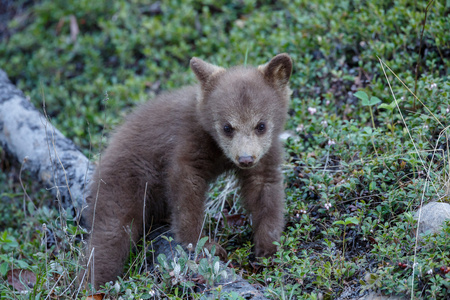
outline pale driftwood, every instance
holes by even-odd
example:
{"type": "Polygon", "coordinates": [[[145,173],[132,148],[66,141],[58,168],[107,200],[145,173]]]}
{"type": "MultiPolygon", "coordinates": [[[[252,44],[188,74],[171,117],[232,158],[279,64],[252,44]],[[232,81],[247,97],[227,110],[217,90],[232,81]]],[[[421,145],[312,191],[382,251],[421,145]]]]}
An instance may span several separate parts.
{"type": "MultiPolygon", "coordinates": [[[[55,197],[56,201],[66,210],[70,210],[77,219],[85,203],[86,187],[95,167],[89,161],[77,148],[72,141],[64,137],[62,133],[52,126],[46,117],[38,111],[22,92],[11,83],[4,71],[0,69],[0,144],[6,151],[17,159],[35,177],[43,183],[55,197]]],[[[233,281],[227,280],[221,283],[223,287],[222,292],[235,292],[247,299],[265,299],[261,293],[241,277],[237,275],[233,281]]],[[[156,237],[162,234],[170,236],[163,228],[152,233],[154,239],[151,243],[156,258],[160,253],[164,253],[168,259],[172,259],[172,248],[166,240],[156,237]]],[[[231,271],[227,269],[229,275],[231,279],[231,271]]]]}
{"type": "Polygon", "coordinates": [[[23,93],[12,84],[4,71],[0,70],[0,144],[7,152],[11,154],[28,170],[48,188],[64,209],[70,211],[74,217],[78,216],[85,201],[85,188],[94,168],[88,160],[77,148],[72,141],[64,137],[59,130],[52,126],[45,116],[38,111],[29,100],[27,100],[23,93]]]}

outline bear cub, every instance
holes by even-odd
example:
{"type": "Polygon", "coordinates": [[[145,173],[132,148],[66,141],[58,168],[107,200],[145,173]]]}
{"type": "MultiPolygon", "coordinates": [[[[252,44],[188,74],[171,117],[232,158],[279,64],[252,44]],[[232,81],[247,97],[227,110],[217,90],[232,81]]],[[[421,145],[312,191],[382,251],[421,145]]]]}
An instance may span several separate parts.
{"type": "MultiPolygon", "coordinates": [[[[200,83],[163,94],[137,108],[114,133],[107,148],[102,155],[92,180],[83,219],[90,233],[86,251],[90,281],[97,287],[117,278],[121,274],[130,249],[130,240],[136,244],[144,233],[144,218],[148,230],[156,224],[170,223],[176,240],[185,246],[191,243],[195,246],[198,240],[203,236],[202,229],[205,196],[209,184],[226,171],[235,170],[241,188],[242,204],[251,217],[254,235],[255,253],[258,257],[269,256],[277,251],[273,241],[278,241],[284,225],[284,188],[280,165],[282,161],[282,148],[279,135],[283,129],[287,113],[290,94],[289,81],[292,69],[292,59],[286,54],[278,54],[267,63],[256,68],[240,66],[225,69],[205,62],[195,57],[191,59],[190,66],[200,83]]],[[[207,247],[216,246],[216,253],[224,259],[227,255],[225,250],[213,241],[208,241],[207,247]]]]}

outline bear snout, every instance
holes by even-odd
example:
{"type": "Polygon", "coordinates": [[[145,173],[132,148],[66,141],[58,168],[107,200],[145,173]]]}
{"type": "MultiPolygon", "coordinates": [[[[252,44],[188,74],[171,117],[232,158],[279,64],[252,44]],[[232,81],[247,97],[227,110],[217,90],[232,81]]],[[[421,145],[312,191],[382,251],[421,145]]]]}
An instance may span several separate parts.
{"type": "Polygon", "coordinates": [[[241,156],[238,158],[239,166],[244,168],[248,168],[253,166],[254,162],[254,158],[252,156],[246,155],[245,156],[241,156]]]}

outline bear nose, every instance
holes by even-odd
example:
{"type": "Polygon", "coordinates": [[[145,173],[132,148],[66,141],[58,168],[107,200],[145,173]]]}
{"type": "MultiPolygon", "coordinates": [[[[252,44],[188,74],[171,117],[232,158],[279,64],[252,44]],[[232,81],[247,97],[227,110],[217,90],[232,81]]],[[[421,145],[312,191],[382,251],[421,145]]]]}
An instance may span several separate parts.
{"type": "Polygon", "coordinates": [[[253,165],[254,161],[253,157],[251,156],[240,156],[238,160],[240,166],[245,167],[249,167],[253,165]]]}

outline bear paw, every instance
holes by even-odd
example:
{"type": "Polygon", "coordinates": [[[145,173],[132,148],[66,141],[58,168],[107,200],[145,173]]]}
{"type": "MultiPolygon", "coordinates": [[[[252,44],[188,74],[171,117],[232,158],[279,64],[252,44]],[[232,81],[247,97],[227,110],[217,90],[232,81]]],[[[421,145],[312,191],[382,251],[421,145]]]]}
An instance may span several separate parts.
{"type": "Polygon", "coordinates": [[[277,246],[273,244],[268,244],[270,245],[260,246],[256,246],[255,251],[256,258],[257,257],[269,257],[273,255],[273,254],[277,252],[277,246]]]}

